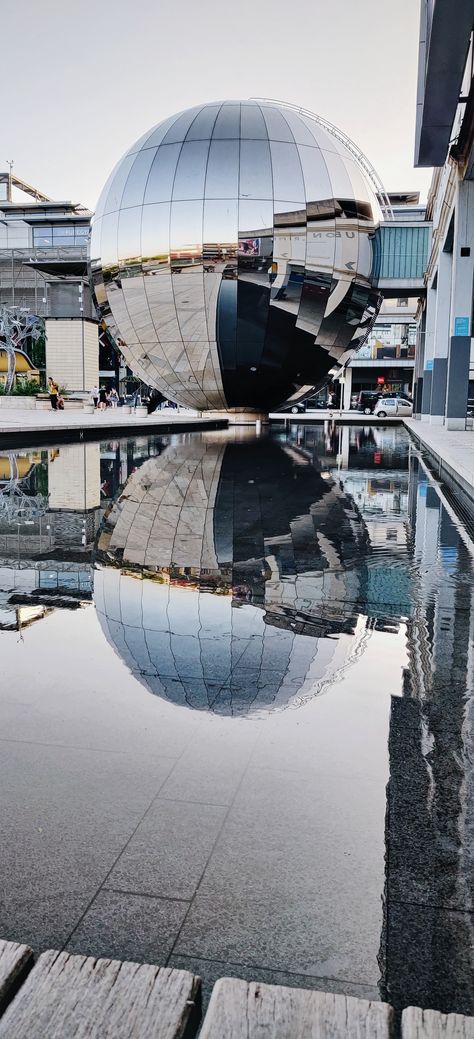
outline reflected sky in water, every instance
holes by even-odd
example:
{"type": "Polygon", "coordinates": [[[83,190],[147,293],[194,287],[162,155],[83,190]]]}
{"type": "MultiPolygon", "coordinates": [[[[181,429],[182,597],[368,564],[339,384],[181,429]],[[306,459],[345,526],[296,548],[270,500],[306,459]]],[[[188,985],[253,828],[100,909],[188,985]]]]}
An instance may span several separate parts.
{"type": "Polygon", "coordinates": [[[472,542],[451,493],[435,481],[403,430],[297,425],[257,438],[238,432],[146,438],[7,453],[0,457],[0,703],[3,824],[0,935],[32,944],[186,966],[203,976],[207,986],[223,973],[264,980],[473,1013],[472,969],[473,703],[474,590],[472,542]]]}

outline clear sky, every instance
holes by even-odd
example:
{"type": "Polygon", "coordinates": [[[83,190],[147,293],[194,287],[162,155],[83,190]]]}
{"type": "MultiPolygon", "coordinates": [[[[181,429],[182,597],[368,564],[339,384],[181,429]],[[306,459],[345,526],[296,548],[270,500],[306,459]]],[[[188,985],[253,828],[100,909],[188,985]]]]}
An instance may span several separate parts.
{"type": "Polygon", "coordinates": [[[369,156],[388,190],[418,189],[426,197],[431,171],[413,169],[419,8],[418,0],[233,0],[81,0],[28,0],[4,5],[1,17],[2,53],[2,110],[0,118],[0,168],[6,169],[6,159],[14,159],[16,174],[55,199],[73,199],[94,207],[109,170],[136,138],[164,117],[203,101],[259,96],[292,102],[320,113],[351,136],[369,156]]]}

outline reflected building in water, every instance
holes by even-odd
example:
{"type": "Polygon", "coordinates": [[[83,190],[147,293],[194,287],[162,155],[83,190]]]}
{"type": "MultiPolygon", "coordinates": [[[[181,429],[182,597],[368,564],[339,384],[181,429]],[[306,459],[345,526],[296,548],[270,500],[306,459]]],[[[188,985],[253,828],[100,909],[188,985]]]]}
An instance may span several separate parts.
{"type": "Polygon", "coordinates": [[[387,794],[386,838],[386,883],[384,897],[384,925],[380,955],[384,998],[397,1007],[411,1005],[474,1014],[474,548],[464,526],[440,491],[430,482],[422,461],[415,454],[410,461],[410,513],[416,581],[412,614],[407,625],[409,661],[402,697],[392,699],[389,742],[390,778],[387,794]]]}
{"type": "Polygon", "coordinates": [[[20,628],[47,615],[53,607],[73,609],[92,602],[92,553],[105,508],[137,466],[152,454],[162,450],[163,444],[155,438],[144,438],[134,441],[120,441],[81,444],[5,453],[0,459],[0,629],[20,628]]]}
{"type": "Polygon", "coordinates": [[[229,441],[229,435],[216,433],[183,440],[144,464],[131,478],[109,513],[99,539],[97,559],[102,563],[95,576],[94,597],[106,636],[137,677],[154,692],[175,702],[202,709],[234,714],[297,703],[317,693],[347,667],[363,645],[367,628],[387,618],[391,625],[410,610],[407,557],[394,559],[406,575],[402,602],[399,584],[390,593],[390,580],[385,580],[386,596],[372,602],[374,554],[366,522],[340,479],[308,459],[297,445],[268,438],[229,441]]]}
{"type": "MultiPolygon", "coordinates": [[[[188,708],[241,717],[294,707],[330,688],[362,654],[374,628],[407,632],[408,665],[390,711],[383,924],[379,954],[381,996],[398,1008],[411,1004],[474,1014],[473,913],[474,891],[474,547],[448,493],[434,482],[407,437],[390,429],[311,427],[296,424],[288,435],[277,432],[259,439],[222,433],[107,443],[5,456],[0,462],[0,627],[11,629],[46,615],[50,607],[90,601],[93,571],[96,610],[106,638],[137,680],[155,695],[188,708]]],[[[386,684],[386,661],[380,659],[380,685],[386,684]]]]}

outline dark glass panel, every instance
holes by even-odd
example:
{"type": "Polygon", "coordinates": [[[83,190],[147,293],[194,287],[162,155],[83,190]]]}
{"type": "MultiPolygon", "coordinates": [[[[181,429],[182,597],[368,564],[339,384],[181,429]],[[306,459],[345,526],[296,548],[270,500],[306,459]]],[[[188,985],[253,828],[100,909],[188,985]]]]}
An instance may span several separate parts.
{"type": "Polygon", "coordinates": [[[66,225],[56,224],[52,226],[53,235],[53,239],[60,238],[74,238],[75,229],[72,224],[66,225]]]}

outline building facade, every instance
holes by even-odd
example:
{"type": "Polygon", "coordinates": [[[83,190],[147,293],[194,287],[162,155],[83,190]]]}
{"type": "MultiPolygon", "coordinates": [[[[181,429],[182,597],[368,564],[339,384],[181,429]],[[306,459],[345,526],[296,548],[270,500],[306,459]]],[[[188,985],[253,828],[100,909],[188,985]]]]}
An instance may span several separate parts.
{"type": "Polygon", "coordinates": [[[51,376],[67,390],[89,390],[99,380],[99,334],[97,318],[91,295],[87,270],[87,244],[92,213],[82,205],[67,201],[55,202],[31,186],[10,174],[0,174],[0,305],[44,319],[45,349],[37,364],[44,376],[51,376]]]}
{"type": "Polygon", "coordinates": [[[474,407],[474,341],[472,337],[474,260],[474,192],[473,7],[469,0],[457,0],[455,19],[451,6],[439,0],[421,0],[420,47],[418,87],[415,165],[435,167],[428,200],[427,215],[432,222],[433,231],[425,278],[426,296],[420,308],[415,371],[415,414],[422,421],[464,430],[474,407]]]}
{"type": "Polygon", "coordinates": [[[412,393],[417,335],[417,317],[420,308],[419,301],[425,292],[424,278],[430,247],[431,225],[427,218],[426,205],[420,204],[418,192],[388,193],[393,217],[381,225],[375,236],[374,271],[378,287],[383,294],[383,302],[375,323],[365,343],[350,361],[344,373],[343,394],[343,408],[349,410],[353,398],[362,390],[412,393]]]}

